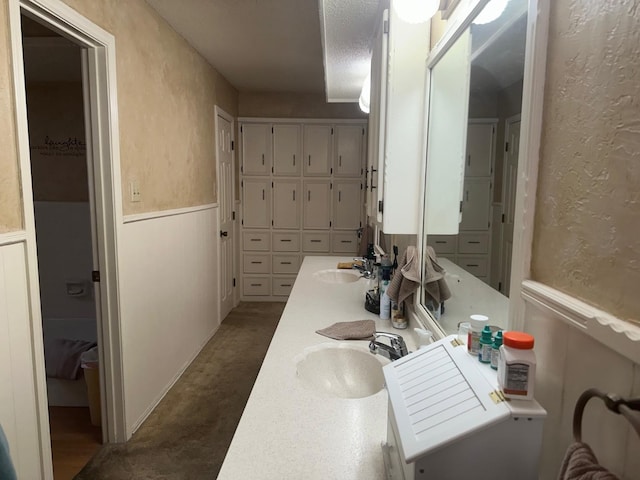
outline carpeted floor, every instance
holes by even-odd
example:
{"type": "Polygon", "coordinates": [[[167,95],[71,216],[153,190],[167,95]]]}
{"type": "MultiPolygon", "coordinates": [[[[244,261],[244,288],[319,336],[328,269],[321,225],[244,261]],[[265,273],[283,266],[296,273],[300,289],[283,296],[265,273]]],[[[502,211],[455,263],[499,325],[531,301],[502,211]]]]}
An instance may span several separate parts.
{"type": "Polygon", "coordinates": [[[78,480],[215,479],[219,471],[282,312],[285,303],[242,303],[230,313],[214,336],[128,443],[119,445],[105,445],[74,479],[78,480]]]}

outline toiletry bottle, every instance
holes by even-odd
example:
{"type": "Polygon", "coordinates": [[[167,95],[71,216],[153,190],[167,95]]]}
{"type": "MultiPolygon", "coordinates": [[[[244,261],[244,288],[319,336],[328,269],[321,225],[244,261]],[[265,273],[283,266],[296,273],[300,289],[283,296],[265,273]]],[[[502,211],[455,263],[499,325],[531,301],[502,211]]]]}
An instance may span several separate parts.
{"type": "Polygon", "coordinates": [[[491,354],[491,367],[496,371],[498,367],[498,363],[500,355],[500,347],[503,343],[503,336],[502,329],[496,333],[492,347],[491,354]]]}
{"type": "Polygon", "coordinates": [[[478,356],[480,363],[491,363],[491,354],[493,341],[492,336],[491,328],[487,325],[485,325],[481,333],[481,336],[479,341],[480,345],[478,356]]]}
{"type": "Polygon", "coordinates": [[[479,315],[471,315],[469,323],[471,327],[469,331],[467,345],[468,353],[475,356],[479,353],[481,333],[485,325],[487,325],[489,320],[487,316],[483,315],[479,315]]]}
{"type": "Polygon", "coordinates": [[[505,397],[514,399],[529,400],[533,398],[536,364],[535,354],[533,350],[534,342],[534,337],[528,334],[520,332],[509,331],[503,334],[503,344],[500,348],[500,355],[497,372],[499,386],[503,392],[505,397]]]}

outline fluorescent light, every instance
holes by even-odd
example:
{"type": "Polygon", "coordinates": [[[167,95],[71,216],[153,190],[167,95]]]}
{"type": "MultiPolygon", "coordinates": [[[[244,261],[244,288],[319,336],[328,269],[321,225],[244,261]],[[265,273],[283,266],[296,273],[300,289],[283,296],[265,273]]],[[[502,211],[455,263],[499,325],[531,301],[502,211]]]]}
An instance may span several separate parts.
{"type": "Polygon", "coordinates": [[[359,99],[359,104],[360,108],[363,112],[368,114],[370,110],[370,91],[371,77],[370,72],[365,79],[363,85],[359,99]]]}
{"type": "Polygon", "coordinates": [[[491,0],[472,22],[472,23],[477,25],[481,25],[493,22],[501,16],[505,9],[507,5],[509,0],[491,0]]]}
{"type": "Polygon", "coordinates": [[[406,22],[415,24],[425,22],[431,19],[439,9],[440,0],[393,0],[392,4],[396,12],[401,19],[406,22]]]}

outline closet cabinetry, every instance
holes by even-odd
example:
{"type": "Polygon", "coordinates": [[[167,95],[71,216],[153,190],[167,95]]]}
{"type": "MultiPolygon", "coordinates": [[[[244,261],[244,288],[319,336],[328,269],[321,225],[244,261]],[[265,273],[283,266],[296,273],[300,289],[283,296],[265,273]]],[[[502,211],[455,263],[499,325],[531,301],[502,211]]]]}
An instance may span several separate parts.
{"type": "Polygon", "coordinates": [[[495,157],[496,119],[477,119],[469,122],[467,134],[466,157],[463,196],[461,207],[462,211],[462,219],[460,223],[459,235],[428,235],[428,242],[438,255],[449,259],[485,282],[489,283],[491,232],[490,228],[494,157],[495,157]]]}
{"type": "Polygon", "coordinates": [[[246,301],[257,300],[281,300],[288,296],[305,255],[355,255],[358,248],[358,230],[365,222],[363,201],[366,146],[366,120],[319,120],[250,118],[239,120],[241,140],[240,144],[242,204],[241,214],[242,246],[241,298],[246,301]]]}

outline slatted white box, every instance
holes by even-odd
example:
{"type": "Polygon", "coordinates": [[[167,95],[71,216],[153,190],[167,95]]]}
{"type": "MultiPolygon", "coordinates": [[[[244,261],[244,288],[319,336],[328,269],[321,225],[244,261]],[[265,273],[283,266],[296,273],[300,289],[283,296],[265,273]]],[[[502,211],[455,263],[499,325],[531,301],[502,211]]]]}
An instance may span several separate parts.
{"type": "Polygon", "coordinates": [[[401,468],[389,473],[391,478],[413,479],[428,478],[441,480],[466,478],[483,479],[536,479],[543,423],[546,413],[537,402],[513,401],[496,403],[491,394],[497,390],[497,379],[494,371],[467,353],[465,346],[453,346],[453,335],[387,365],[383,368],[390,400],[390,416],[388,442],[399,459],[386,462],[400,464],[401,468]]]}

